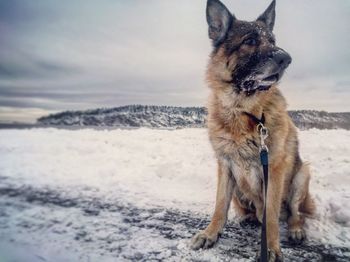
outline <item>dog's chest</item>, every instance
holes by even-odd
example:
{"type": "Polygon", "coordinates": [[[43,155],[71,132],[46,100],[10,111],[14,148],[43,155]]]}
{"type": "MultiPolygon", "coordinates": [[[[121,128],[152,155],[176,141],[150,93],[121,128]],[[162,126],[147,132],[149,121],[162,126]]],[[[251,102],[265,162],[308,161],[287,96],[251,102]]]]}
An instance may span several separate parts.
{"type": "Polygon", "coordinates": [[[216,154],[219,158],[229,159],[234,162],[241,166],[256,166],[259,162],[260,142],[258,134],[241,133],[232,134],[227,132],[219,132],[217,133],[210,133],[210,139],[211,143],[216,154]]]}
{"type": "Polygon", "coordinates": [[[234,160],[230,160],[230,167],[231,173],[235,180],[239,190],[240,191],[248,198],[251,193],[255,195],[260,195],[262,191],[262,172],[261,168],[256,165],[246,166],[243,167],[238,164],[234,160]]]}
{"type": "Polygon", "coordinates": [[[257,195],[261,194],[262,184],[262,170],[260,162],[259,149],[259,139],[255,136],[241,136],[239,140],[235,140],[228,136],[223,137],[222,135],[216,138],[211,136],[211,140],[215,151],[219,159],[230,169],[231,173],[235,179],[237,185],[242,193],[249,191],[257,195]]]}

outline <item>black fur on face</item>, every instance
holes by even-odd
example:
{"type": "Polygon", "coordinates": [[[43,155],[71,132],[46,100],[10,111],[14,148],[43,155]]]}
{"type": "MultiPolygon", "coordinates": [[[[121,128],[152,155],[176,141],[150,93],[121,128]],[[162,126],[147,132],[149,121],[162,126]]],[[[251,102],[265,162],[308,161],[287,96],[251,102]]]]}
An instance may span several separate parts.
{"type": "Polygon", "coordinates": [[[214,49],[213,53],[214,55],[218,50],[223,49],[225,54],[228,69],[232,71],[232,78],[230,82],[237,93],[244,92],[248,96],[253,94],[257,91],[261,91],[268,90],[272,85],[280,80],[285,70],[291,62],[291,58],[288,53],[276,46],[274,36],[272,32],[274,24],[275,14],[275,1],[273,1],[266,11],[254,22],[249,22],[237,20],[234,16],[230,14],[225,6],[217,0],[208,0],[207,14],[207,18],[209,26],[209,35],[213,42],[214,49]],[[234,61],[234,66],[230,66],[232,61],[234,61]]]}

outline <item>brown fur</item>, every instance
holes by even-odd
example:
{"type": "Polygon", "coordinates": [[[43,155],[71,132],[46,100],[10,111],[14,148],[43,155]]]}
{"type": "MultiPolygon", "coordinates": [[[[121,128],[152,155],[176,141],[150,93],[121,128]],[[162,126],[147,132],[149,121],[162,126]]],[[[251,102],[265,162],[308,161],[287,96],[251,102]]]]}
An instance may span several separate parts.
{"type": "MultiPolygon", "coordinates": [[[[208,121],[209,137],[218,161],[218,183],[215,210],[211,222],[206,229],[195,236],[192,241],[192,249],[207,248],[215,243],[226,222],[230,202],[233,201],[236,212],[243,217],[253,215],[261,222],[262,218],[264,201],[263,192],[262,170],[259,155],[260,140],[255,122],[243,112],[248,112],[258,117],[264,113],[269,134],[266,142],[269,149],[269,181],[267,201],[267,224],[268,246],[277,256],[281,256],[279,233],[279,222],[282,205],[286,207],[290,238],[295,241],[301,241],[305,236],[303,228],[306,215],[312,215],[315,209],[314,203],[308,189],[310,177],[308,164],[303,163],[299,157],[297,131],[286,110],[286,101],[275,84],[269,90],[257,93],[252,96],[237,92],[232,87],[232,71],[242,57],[253,52],[255,47],[249,47],[243,46],[233,53],[227,52],[227,45],[241,41],[242,35],[235,33],[228,41],[214,50],[211,56],[207,71],[207,79],[211,92],[208,107],[208,121]]],[[[259,48],[264,49],[266,39],[262,39],[259,48]]]]}

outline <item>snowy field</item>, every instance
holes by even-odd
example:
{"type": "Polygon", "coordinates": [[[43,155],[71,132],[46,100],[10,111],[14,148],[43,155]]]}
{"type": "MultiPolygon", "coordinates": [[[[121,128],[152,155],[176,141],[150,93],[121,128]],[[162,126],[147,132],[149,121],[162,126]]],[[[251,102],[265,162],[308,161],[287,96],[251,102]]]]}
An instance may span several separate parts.
{"type": "MultiPolygon", "coordinates": [[[[127,130],[63,130],[62,129],[0,130],[0,262],[19,261],[181,261],[253,261],[258,245],[260,228],[252,225],[238,225],[231,210],[230,220],[218,245],[208,251],[191,251],[188,247],[189,240],[193,234],[207,225],[214,205],[216,178],[216,163],[204,129],[160,130],[145,129],[127,130]]],[[[318,209],[316,218],[307,222],[308,241],[301,246],[291,246],[287,240],[285,224],[281,223],[281,239],[286,261],[350,261],[350,131],[338,130],[311,130],[300,132],[302,159],[312,162],[312,175],[311,190],[316,199],[318,209]]]]}

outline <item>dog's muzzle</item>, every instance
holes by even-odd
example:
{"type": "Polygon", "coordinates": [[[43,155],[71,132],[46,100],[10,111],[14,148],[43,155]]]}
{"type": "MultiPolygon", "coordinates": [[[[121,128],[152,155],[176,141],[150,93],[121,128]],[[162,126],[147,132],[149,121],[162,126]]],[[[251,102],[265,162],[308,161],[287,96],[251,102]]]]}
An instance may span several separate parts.
{"type": "Polygon", "coordinates": [[[292,62],[292,58],[288,53],[281,49],[276,50],[272,51],[267,55],[267,60],[264,62],[258,65],[253,74],[250,75],[242,81],[240,86],[241,90],[245,92],[248,96],[253,94],[256,90],[262,91],[267,90],[274,84],[278,82],[281,78],[285,70],[290,64],[292,62]]]}

